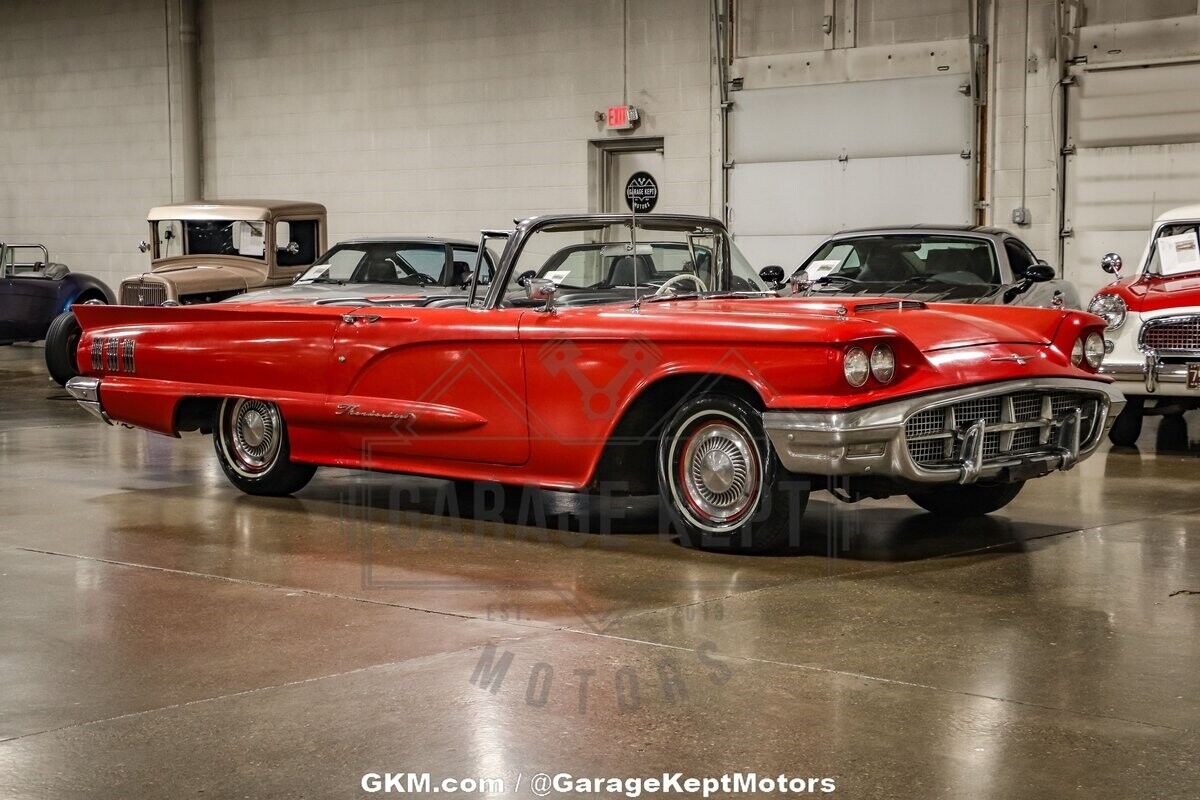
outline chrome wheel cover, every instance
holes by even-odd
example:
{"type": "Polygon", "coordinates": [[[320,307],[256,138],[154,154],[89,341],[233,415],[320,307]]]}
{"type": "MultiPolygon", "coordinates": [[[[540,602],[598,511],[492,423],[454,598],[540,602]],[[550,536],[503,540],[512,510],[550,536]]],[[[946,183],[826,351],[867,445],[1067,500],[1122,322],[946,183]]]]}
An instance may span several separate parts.
{"type": "Polygon", "coordinates": [[[229,464],[237,472],[246,477],[256,477],[269,470],[278,459],[283,438],[282,421],[277,406],[270,402],[254,399],[239,399],[231,401],[227,400],[221,414],[221,442],[229,464]]]}
{"type": "Polygon", "coordinates": [[[762,480],[762,467],[758,451],[751,435],[739,421],[725,415],[704,412],[681,426],[671,448],[677,456],[677,468],[672,475],[672,486],[682,509],[697,525],[714,532],[726,532],[740,526],[758,502],[762,480]]]}

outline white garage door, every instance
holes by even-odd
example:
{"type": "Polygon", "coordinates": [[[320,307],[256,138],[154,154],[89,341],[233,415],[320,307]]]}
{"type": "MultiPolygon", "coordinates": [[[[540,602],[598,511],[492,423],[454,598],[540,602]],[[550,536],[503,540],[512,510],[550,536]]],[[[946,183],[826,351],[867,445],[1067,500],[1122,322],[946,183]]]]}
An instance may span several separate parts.
{"type": "Polygon", "coordinates": [[[959,90],[968,76],[950,74],[927,77],[738,91],[731,96],[735,104],[730,116],[730,151],[734,162],[729,187],[732,229],[741,248],[755,265],[777,264],[790,268],[803,260],[828,235],[843,228],[911,223],[970,223],[972,219],[974,167],[972,151],[973,102],[959,90]]]}
{"type": "Polygon", "coordinates": [[[1097,265],[1103,253],[1118,251],[1131,269],[1140,257],[1153,219],[1171,208],[1200,201],[1200,90],[1200,63],[1173,63],[1132,67],[1075,68],[1075,84],[1068,87],[1068,143],[1076,151],[1067,157],[1064,227],[1064,276],[1078,285],[1082,297],[1088,297],[1108,279],[1097,265]]]}

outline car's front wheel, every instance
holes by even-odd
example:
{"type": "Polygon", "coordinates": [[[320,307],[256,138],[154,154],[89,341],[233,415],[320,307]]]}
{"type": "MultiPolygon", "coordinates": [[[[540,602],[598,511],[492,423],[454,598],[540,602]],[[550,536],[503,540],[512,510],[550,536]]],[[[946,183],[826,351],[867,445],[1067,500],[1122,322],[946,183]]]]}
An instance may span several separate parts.
{"type": "Polygon", "coordinates": [[[763,429],[760,412],[744,399],[730,395],[707,395],[688,400],[679,407],[660,435],[657,452],[659,491],[668,515],[681,534],[681,540],[686,546],[725,550],[757,552],[776,550],[789,542],[789,533],[797,530],[810,493],[806,483],[788,481],[763,429]]]}
{"type": "Polygon", "coordinates": [[[277,496],[292,494],[305,486],[315,473],[316,466],[291,461],[287,428],[278,406],[264,399],[228,398],[221,402],[214,432],[214,444],[220,465],[230,482],[242,491],[254,495],[277,496]]]}
{"type": "Polygon", "coordinates": [[[59,315],[51,322],[45,337],[45,357],[47,368],[52,379],[61,386],[65,386],[66,382],[79,374],[76,353],[82,329],[74,313],[68,310],[59,315]]]}
{"type": "Polygon", "coordinates": [[[935,515],[949,517],[967,517],[982,516],[999,510],[1014,500],[1024,486],[1024,480],[1012,483],[987,486],[973,485],[936,489],[924,492],[909,494],[910,499],[919,506],[935,515]]]}
{"type": "Polygon", "coordinates": [[[1144,415],[1144,397],[1128,397],[1125,407],[1117,417],[1109,433],[1110,440],[1114,445],[1122,447],[1131,447],[1135,446],[1142,430],[1144,415]]]}

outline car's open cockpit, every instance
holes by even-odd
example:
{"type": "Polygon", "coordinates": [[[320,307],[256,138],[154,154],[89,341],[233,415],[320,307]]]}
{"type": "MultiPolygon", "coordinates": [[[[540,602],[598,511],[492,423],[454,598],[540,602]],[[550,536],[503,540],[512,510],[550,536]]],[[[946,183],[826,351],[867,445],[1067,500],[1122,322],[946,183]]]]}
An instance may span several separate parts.
{"type": "Polygon", "coordinates": [[[470,304],[491,307],[544,307],[549,296],[557,307],[619,303],[635,303],[655,297],[679,295],[702,297],[712,294],[744,293],[768,295],[772,291],[736,248],[724,228],[714,219],[677,215],[578,215],[534,218],[521,223],[516,230],[484,232],[484,246],[490,237],[507,239],[498,280],[491,286],[471,286],[470,304]]]}

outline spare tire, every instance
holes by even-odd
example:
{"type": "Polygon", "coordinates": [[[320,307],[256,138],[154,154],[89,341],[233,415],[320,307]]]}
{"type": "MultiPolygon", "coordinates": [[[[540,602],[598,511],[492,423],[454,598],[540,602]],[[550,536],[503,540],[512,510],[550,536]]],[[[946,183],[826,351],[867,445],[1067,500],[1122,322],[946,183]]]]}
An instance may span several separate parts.
{"type": "Polygon", "coordinates": [[[64,386],[69,379],[79,374],[76,352],[82,330],[73,312],[68,310],[57,317],[50,324],[45,339],[45,359],[51,378],[57,383],[64,386]]]}

